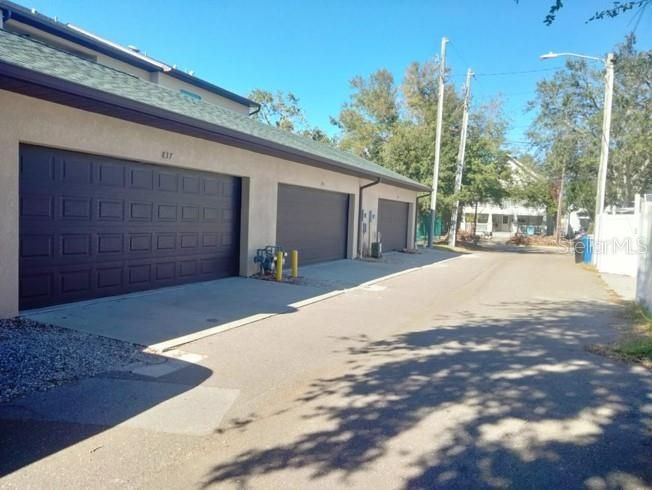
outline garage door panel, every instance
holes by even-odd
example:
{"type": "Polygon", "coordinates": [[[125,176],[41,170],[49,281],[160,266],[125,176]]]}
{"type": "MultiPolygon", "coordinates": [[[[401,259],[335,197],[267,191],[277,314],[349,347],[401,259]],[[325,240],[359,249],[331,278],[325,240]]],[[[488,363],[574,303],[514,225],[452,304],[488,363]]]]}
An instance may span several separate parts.
{"type": "Polygon", "coordinates": [[[46,300],[52,296],[54,292],[53,283],[54,285],[54,273],[45,271],[41,272],[35,272],[21,275],[20,281],[19,292],[21,299],[27,301],[36,302],[46,300]]]}
{"type": "Polygon", "coordinates": [[[129,169],[129,185],[131,188],[145,190],[154,190],[154,171],[150,169],[129,169]]]}
{"type": "Polygon", "coordinates": [[[25,234],[20,237],[20,256],[21,260],[35,259],[40,258],[52,258],[54,249],[53,245],[54,236],[49,234],[25,234]]]}
{"type": "Polygon", "coordinates": [[[237,274],[239,248],[240,178],[158,166],[31,146],[21,146],[20,185],[20,308],[28,308],[228,276],[237,274]]]}
{"type": "Polygon", "coordinates": [[[407,247],[409,204],[405,202],[383,199],[379,199],[378,204],[378,230],[381,234],[381,239],[383,250],[387,251],[396,250],[401,250],[407,247]]]}
{"type": "Polygon", "coordinates": [[[98,290],[109,291],[113,290],[120,291],[124,286],[124,282],[123,267],[121,266],[110,266],[98,267],[95,274],[96,282],[96,286],[98,290]]]}
{"type": "Polygon", "coordinates": [[[34,194],[22,195],[20,201],[20,214],[21,218],[30,219],[44,219],[51,220],[54,216],[54,201],[53,197],[49,195],[34,194]]]}
{"type": "Polygon", "coordinates": [[[282,184],[278,188],[277,227],[277,243],[286,250],[298,249],[301,264],[346,258],[347,250],[349,195],[335,192],[282,184]]]}
{"type": "Polygon", "coordinates": [[[168,192],[172,192],[176,193],[178,190],[178,182],[177,175],[172,173],[166,172],[160,172],[158,175],[158,181],[157,190],[162,191],[168,192]]]}
{"type": "Polygon", "coordinates": [[[125,203],[123,200],[109,199],[97,199],[96,204],[96,219],[100,221],[117,221],[122,222],[124,219],[124,211],[125,203]]]}
{"type": "Polygon", "coordinates": [[[55,177],[55,162],[53,156],[44,152],[33,151],[26,160],[21,154],[20,163],[20,176],[30,181],[34,187],[53,184],[55,177]]]}

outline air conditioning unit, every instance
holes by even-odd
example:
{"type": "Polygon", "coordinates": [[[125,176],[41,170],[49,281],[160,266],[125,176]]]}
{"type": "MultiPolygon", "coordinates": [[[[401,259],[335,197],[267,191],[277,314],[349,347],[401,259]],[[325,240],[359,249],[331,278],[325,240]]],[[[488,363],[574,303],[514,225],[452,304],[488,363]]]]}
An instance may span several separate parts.
{"type": "Polygon", "coordinates": [[[378,242],[372,242],[371,245],[370,255],[374,258],[381,258],[382,256],[382,243],[377,241],[378,242]]]}

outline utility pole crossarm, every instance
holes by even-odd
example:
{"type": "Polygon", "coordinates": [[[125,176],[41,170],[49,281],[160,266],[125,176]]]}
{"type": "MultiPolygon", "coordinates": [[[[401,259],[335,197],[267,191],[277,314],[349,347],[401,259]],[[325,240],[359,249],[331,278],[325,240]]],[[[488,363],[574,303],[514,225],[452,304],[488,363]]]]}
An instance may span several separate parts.
{"type": "Polygon", "coordinates": [[[435,148],[432,191],[431,198],[431,205],[429,221],[428,238],[428,247],[432,248],[436,211],[436,206],[438,179],[440,160],[441,138],[444,100],[446,60],[446,46],[448,42],[447,38],[443,37],[441,43],[441,52],[439,72],[439,84],[438,103],[435,148]]]}

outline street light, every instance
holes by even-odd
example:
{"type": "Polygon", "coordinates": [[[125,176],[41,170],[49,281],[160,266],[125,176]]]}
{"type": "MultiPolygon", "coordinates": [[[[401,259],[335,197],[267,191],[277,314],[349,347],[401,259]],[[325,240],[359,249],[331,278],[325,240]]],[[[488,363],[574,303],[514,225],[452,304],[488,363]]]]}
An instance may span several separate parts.
{"type": "MultiPolygon", "coordinates": [[[[613,53],[609,53],[606,58],[602,58],[567,52],[558,53],[550,52],[540,56],[541,61],[561,57],[574,57],[603,62],[605,66],[605,92],[601,147],[598,175],[596,198],[594,231],[595,239],[594,252],[599,241],[600,216],[604,208],[606,185],[610,133],[614,78],[614,71],[615,57],[613,53]]],[[[597,253],[593,253],[593,263],[597,263],[597,253]]]]}
{"type": "Polygon", "coordinates": [[[582,58],[587,59],[604,62],[607,60],[597,57],[585,55],[574,53],[566,52],[558,53],[550,52],[540,56],[540,59],[543,60],[552,59],[565,56],[582,58]]]}

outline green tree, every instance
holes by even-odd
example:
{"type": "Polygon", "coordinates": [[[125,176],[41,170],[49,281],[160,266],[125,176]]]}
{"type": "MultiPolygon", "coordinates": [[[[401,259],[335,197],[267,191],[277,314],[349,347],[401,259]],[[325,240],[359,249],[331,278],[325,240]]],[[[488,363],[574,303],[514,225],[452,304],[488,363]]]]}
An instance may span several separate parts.
{"type": "Polygon", "coordinates": [[[248,98],[260,104],[261,108],[259,112],[254,115],[259,121],[272,126],[301,135],[316,141],[331,145],[336,145],[336,140],[321,129],[315,126],[310,126],[308,123],[298,97],[291,92],[278,91],[275,94],[269,91],[261,89],[255,89],[249,94],[248,98]]]}
{"type": "MultiPolygon", "coordinates": [[[[500,205],[505,198],[509,197],[513,184],[507,154],[503,149],[507,124],[502,112],[502,101],[494,100],[475,109],[470,115],[464,171],[461,190],[458,196],[462,204],[476,207],[482,203],[492,203],[500,205]]],[[[475,213],[474,226],[477,226],[477,213],[475,213]]]]}
{"type": "MultiPolygon", "coordinates": [[[[551,188],[559,187],[562,174],[565,180],[565,195],[562,212],[569,208],[593,210],[595,206],[595,194],[602,125],[604,81],[601,67],[570,59],[564,69],[560,70],[550,79],[540,81],[537,85],[537,95],[528,107],[537,113],[528,133],[528,137],[537,149],[543,173],[548,177],[551,188]]],[[[629,36],[616,50],[616,69],[606,201],[606,205],[631,206],[635,194],[649,190],[652,183],[652,136],[651,103],[652,51],[642,53],[635,50],[635,37],[629,36]]]]}
{"type": "MultiPolygon", "coordinates": [[[[592,21],[613,18],[623,14],[629,11],[633,11],[639,20],[644,15],[646,8],[652,5],[652,0],[617,0],[611,2],[611,6],[603,8],[594,12],[592,16],[587,19],[587,23],[592,21]]],[[[547,13],[543,20],[544,24],[549,26],[553,24],[564,6],[564,0],[554,0],[550,5],[547,13]]],[[[517,4],[520,0],[515,0],[517,4]]]]}
{"type": "Polygon", "coordinates": [[[351,94],[350,99],[343,107],[338,118],[331,121],[343,132],[339,143],[340,147],[362,157],[381,163],[383,159],[382,148],[392,134],[395,125],[399,119],[399,109],[397,103],[397,91],[392,74],[387,69],[381,69],[371,74],[368,78],[357,76],[350,81],[351,94]]]}
{"type": "MultiPolygon", "coordinates": [[[[373,160],[389,168],[427,185],[432,183],[440,63],[435,59],[424,63],[414,62],[408,66],[398,89],[390,73],[382,68],[367,78],[357,77],[351,81],[352,94],[335,122],[341,130],[341,147],[373,160]]],[[[448,223],[454,198],[459,197],[470,202],[478,199],[501,200],[507,191],[504,169],[507,159],[502,147],[506,128],[499,100],[473,112],[470,122],[463,193],[454,197],[454,181],[462,115],[462,97],[451,83],[447,83],[445,92],[438,190],[438,210],[444,221],[448,223]]],[[[430,206],[427,200],[420,200],[424,209],[430,206]]]]}
{"type": "Polygon", "coordinates": [[[652,50],[638,52],[635,47],[636,39],[630,34],[623,43],[619,45],[616,51],[616,70],[612,118],[612,149],[609,160],[609,185],[607,189],[607,202],[623,206],[631,205],[635,194],[652,190],[652,50]]]}
{"type": "MultiPolygon", "coordinates": [[[[398,88],[390,72],[385,69],[378,70],[367,78],[355,77],[351,82],[352,93],[348,102],[343,106],[338,118],[333,121],[341,131],[340,147],[351,151],[428,185],[432,183],[438,87],[439,65],[435,59],[424,63],[410,63],[398,88]]],[[[444,109],[442,137],[439,194],[444,200],[439,207],[446,212],[453,186],[455,161],[461,116],[461,99],[452,85],[447,85],[444,109]]],[[[421,204],[424,208],[430,204],[422,200],[421,204]]]]}
{"type": "Polygon", "coordinates": [[[291,92],[287,92],[279,91],[274,94],[269,91],[261,89],[254,89],[247,97],[261,105],[260,111],[256,113],[254,117],[260,121],[272,126],[289,131],[297,131],[304,127],[306,123],[304,112],[299,104],[299,98],[291,92]]]}
{"type": "MultiPolygon", "coordinates": [[[[421,109],[417,112],[416,105],[409,111],[404,112],[405,116],[394,126],[394,131],[384,146],[382,160],[386,166],[427,185],[432,185],[436,124],[436,100],[429,105],[428,93],[422,93],[418,102],[421,109]]],[[[446,86],[442,124],[442,136],[438,190],[438,208],[445,221],[448,221],[454,186],[457,150],[459,143],[462,108],[461,98],[453,86],[446,86]]],[[[410,80],[403,84],[404,93],[411,88],[406,84],[414,82],[410,80]]],[[[429,206],[429,200],[420,201],[424,207],[429,206]]],[[[413,99],[413,104],[417,104],[417,99],[413,99]]]]}

